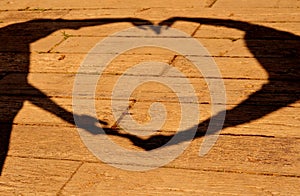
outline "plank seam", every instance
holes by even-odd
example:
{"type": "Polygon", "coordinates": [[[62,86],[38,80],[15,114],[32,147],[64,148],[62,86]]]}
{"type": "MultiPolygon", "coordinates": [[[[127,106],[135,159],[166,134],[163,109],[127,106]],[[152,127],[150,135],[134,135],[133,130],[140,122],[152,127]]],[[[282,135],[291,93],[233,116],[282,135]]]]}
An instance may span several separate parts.
{"type": "Polygon", "coordinates": [[[66,186],[72,179],[74,176],[84,163],[85,162],[81,162],[79,165],[71,175],[69,178],[60,189],[57,194],[58,195],[62,195],[62,192],[63,190],[66,186]]]}

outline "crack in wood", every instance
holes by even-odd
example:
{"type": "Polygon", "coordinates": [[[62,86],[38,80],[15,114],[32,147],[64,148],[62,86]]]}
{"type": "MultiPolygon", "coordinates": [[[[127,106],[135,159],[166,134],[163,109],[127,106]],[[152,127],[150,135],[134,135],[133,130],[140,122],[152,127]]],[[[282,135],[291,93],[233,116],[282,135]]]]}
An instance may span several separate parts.
{"type": "Polygon", "coordinates": [[[136,102],[136,100],[134,99],[130,101],[129,105],[126,109],[121,115],[115,122],[111,127],[112,130],[117,130],[121,121],[125,116],[126,115],[130,114],[129,113],[129,110],[133,107],[136,102]]]}
{"type": "Polygon", "coordinates": [[[71,175],[69,178],[63,185],[58,192],[57,195],[61,195],[63,190],[66,186],[72,179],[74,176],[84,163],[85,162],[81,162],[79,165],[71,175]]]}
{"type": "Polygon", "coordinates": [[[218,0],[207,0],[206,3],[205,7],[207,8],[211,8],[217,1],[218,0]]]}

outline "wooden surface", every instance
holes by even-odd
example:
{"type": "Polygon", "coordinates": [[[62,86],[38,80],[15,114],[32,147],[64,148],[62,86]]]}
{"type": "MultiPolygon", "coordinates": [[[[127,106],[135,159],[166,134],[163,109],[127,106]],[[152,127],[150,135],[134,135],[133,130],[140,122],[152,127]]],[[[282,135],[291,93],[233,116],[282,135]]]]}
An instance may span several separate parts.
{"type": "MultiPolygon", "coordinates": [[[[299,87],[300,5],[298,0],[260,1],[223,0],[171,1],[160,1],[152,0],[141,3],[134,1],[76,1],[30,1],[24,0],[14,1],[6,0],[0,2],[0,106],[1,138],[5,138],[10,130],[9,148],[0,178],[0,195],[252,195],[299,195],[300,173],[300,91],[299,87]],[[126,171],[113,167],[97,159],[82,142],[72,119],[72,92],[76,73],[89,50],[102,39],[111,34],[132,26],[130,20],[91,26],[86,23],[78,24],[86,27],[70,29],[70,24],[57,24],[53,21],[44,21],[39,24],[34,19],[61,19],[123,18],[127,17],[148,20],[155,24],[173,17],[185,17],[176,21],[172,26],[198,39],[214,58],[222,74],[226,90],[228,115],[219,139],[208,154],[202,157],[198,156],[200,146],[204,139],[203,135],[198,135],[187,149],[176,159],[163,167],[144,172],[126,171]],[[242,22],[250,32],[236,28],[228,28],[229,20],[220,26],[211,25],[201,21],[200,17],[218,19],[228,19],[242,22]]],[[[122,73],[133,65],[144,61],[155,60],[168,63],[184,73],[194,86],[198,100],[201,116],[199,120],[199,131],[203,132],[207,121],[212,117],[210,112],[211,102],[207,85],[202,75],[183,57],[166,50],[146,48],[139,50],[129,51],[115,59],[103,73],[96,92],[96,106],[98,118],[107,123],[106,128],[112,127],[117,120],[113,118],[110,101],[112,90],[117,80],[122,73]]],[[[136,101],[130,111],[134,119],[142,123],[149,121],[148,108],[152,102],[159,101],[165,105],[169,112],[168,120],[158,135],[173,136],[180,120],[180,112],[175,94],[164,86],[144,85],[135,91],[131,98],[136,101]]],[[[145,150],[150,140],[133,139],[112,134],[110,138],[122,146],[140,151],[145,150]]],[[[165,77],[174,77],[171,72],[166,72],[165,77]]],[[[1,147],[5,147],[4,143],[5,139],[1,139],[1,147]]]]}

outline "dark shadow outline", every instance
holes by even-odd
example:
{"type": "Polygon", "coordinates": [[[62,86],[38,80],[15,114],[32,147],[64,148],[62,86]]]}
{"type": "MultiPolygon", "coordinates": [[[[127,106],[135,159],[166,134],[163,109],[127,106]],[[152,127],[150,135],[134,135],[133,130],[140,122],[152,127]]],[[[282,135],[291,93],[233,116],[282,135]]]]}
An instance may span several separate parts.
{"type": "MultiPolygon", "coordinates": [[[[244,101],[232,109],[226,111],[226,116],[224,128],[236,126],[259,119],[281,108],[286,107],[300,99],[299,83],[300,73],[299,71],[300,37],[294,34],[272,28],[240,21],[219,19],[176,17],[160,22],[161,26],[170,26],[177,21],[183,21],[194,22],[205,25],[220,26],[237,29],[245,32],[244,40],[249,50],[261,65],[268,72],[268,83],[263,85],[260,90],[252,94],[244,101]],[[277,97],[273,95],[281,95],[277,97]]],[[[9,141],[14,118],[20,110],[25,100],[27,100],[71,124],[75,125],[72,113],[65,110],[52,101],[42,92],[29,84],[27,80],[27,74],[29,73],[30,59],[29,60],[30,50],[29,45],[34,42],[49,35],[55,31],[62,29],[77,29],[82,27],[100,25],[118,22],[130,22],[137,26],[142,25],[151,25],[152,23],[145,20],[134,18],[113,18],[109,19],[66,20],[39,19],[26,22],[9,25],[0,29],[0,49],[1,53],[7,53],[10,58],[0,60],[1,64],[0,77],[0,85],[9,83],[8,88],[0,88],[0,95],[7,98],[0,106],[1,112],[0,127],[1,134],[0,153],[0,176],[9,147],[9,141]],[[20,69],[21,74],[15,86],[11,84],[14,81],[10,81],[9,76],[17,73],[17,71],[9,71],[9,66],[13,65],[15,61],[9,62],[14,56],[17,56],[17,52],[6,52],[13,48],[13,51],[21,51],[25,56],[20,69]],[[26,36],[28,39],[18,40],[20,35],[26,36]],[[18,94],[14,93],[10,93],[11,89],[18,90],[18,94]],[[6,63],[9,65],[7,70],[5,69],[6,63]],[[9,99],[16,96],[19,99],[9,99]],[[21,43],[17,47],[15,43],[21,43]],[[5,117],[4,113],[9,111],[5,117]],[[38,28],[39,32],[35,32],[38,28]]],[[[110,128],[104,128],[107,134],[126,138],[132,141],[133,144],[147,150],[152,150],[165,144],[175,135],[156,135],[145,139],[110,128]]],[[[195,125],[198,130],[195,137],[200,137],[204,136],[211,119],[218,118],[218,114],[202,122],[198,125],[195,125]]],[[[91,123],[96,126],[99,120],[86,116],[87,120],[91,123]]],[[[183,134],[192,130],[183,130],[183,134]]],[[[184,138],[177,143],[185,141],[184,138]]],[[[101,121],[99,122],[105,125],[105,122],[101,121]]]]}
{"type": "Polygon", "coordinates": [[[17,23],[5,26],[0,29],[0,53],[2,58],[0,60],[0,96],[3,98],[0,101],[0,170],[0,175],[1,175],[5,160],[8,152],[11,133],[14,119],[23,106],[24,101],[28,100],[35,105],[53,114],[71,124],[75,125],[72,113],[67,111],[51,100],[48,96],[38,89],[28,83],[27,77],[29,72],[30,64],[30,44],[45,37],[46,37],[56,31],[63,29],[78,29],[84,27],[88,27],[114,23],[129,22],[136,26],[147,25],[151,25],[151,22],[143,19],[126,17],[128,18],[110,18],[90,19],[76,20],[54,19],[36,19],[25,22],[17,23]]]}

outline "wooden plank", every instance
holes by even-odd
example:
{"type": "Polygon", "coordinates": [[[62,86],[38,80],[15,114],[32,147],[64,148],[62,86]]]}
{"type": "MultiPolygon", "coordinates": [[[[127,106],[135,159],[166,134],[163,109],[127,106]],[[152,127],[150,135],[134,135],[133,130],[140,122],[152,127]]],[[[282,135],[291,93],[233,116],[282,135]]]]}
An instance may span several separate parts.
{"type": "MultiPolygon", "coordinates": [[[[48,96],[65,98],[72,97],[73,79],[72,75],[61,75],[39,74],[39,76],[35,76],[34,81],[35,81],[34,86],[48,96]],[[52,80],[44,80],[45,76],[51,78],[52,80]],[[56,88],[58,84],[61,88],[56,88]]],[[[247,96],[259,89],[262,82],[245,81],[241,80],[234,81],[232,80],[225,80],[225,83],[227,91],[227,104],[237,104],[248,97],[247,96]],[[247,90],[238,90],[251,85],[247,90]]],[[[133,98],[142,101],[149,101],[153,100],[160,101],[177,101],[177,96],[168,88],[161,88],[153,83],[149,83],[146,86],[137,90],[133,98]],[[148,90],[144,88],[150,87],[152,88],[148,90]]],[[[40,92],[29,86],[20,83],[10,84],[4,83],[1,87],[1,95],[15,95],[30,96],[42,96],[40,92]]],[[[96,93],[96,97],[100,99],[111,99],[111,94],[116,81],[120,77],[114,76],[108,76],[100,81],[100,86],[97,87],[96,93]]],[[[195,93],[199,98],[199,103],[211,103],[210,98],[206,83],[200,80],[192,79],[192,83],[196,91],[196,93],[191,92],[185,96],[194,96],[195,93]]],[[[265,102],[272,101],[269,93],[274,94],[273,92],[265,92],[265,96],[255,100],[257,104],[268,104],[265,102]]],[[[277,100],[279,101],[273,100],[273,102],[279,104],[282,102],[289,100],[290,93],[286,92],[278,92],[282,96],[277,100]]],[[[177,80],[177,85],[184,84],[183,79],[181,82],[177,80]]],[[[126,97],[116,97],[123,100],[126,97]]],[[[124,88],[124,92],[130,90],[124,88]]],[[[131,80],[131,77],[127,78],[131,80]]]]}
{"type": "Polygon", "coordinates": [[[213,7],[218,8],[216,7],[222,8],[226,8],[228,7],[233,8],[231,7],[238,8],[273,8],[277,9],[295,7],[300,7],[300,5],[299,1],[292,0],[288,0],[270,1],[272,2],[264,1],[256,1],[238,0],[218,0],[214,5],[213,7]]]}
{"type": "MultiPolygon", "coordinates": [[[[280,137],[300,137],[299,134],[300,120],[297,115],[299,112],[299,105],[295,104],[290,107],[283,108],[265,116],[262,116],[257,120],[249,122],[243,122],[243,119],[249,116],[256,116],[259,110],[268,109],[268,107],[255,106],[247,111],[247,107],[241,112],[235,114],[226,119],[226,124],[229,125],[240,121],[239,125],[224,129],[221,132],[225,134],[260,135],[280,137]]],[[[29,102],[25,101],[23,109],[19,112],[14,121],[15,124],[23,125],[50,126],[58,126],[67,127],[72,126],[67,119],[73,119],[72,112],[72,100],[70,99],[52,98],[53,101],[66,111],[62,112],[44,100],[38,99],[47,110],[38,107],[29,102]]],[[[162,104],[167,108],[168,114],[166,124],[159,130],[169,133],[174,133],[178,128],[179,119],[181,115],[180,109],[178,103],[163,102],[162,104]]],[[[112,113],[111,104],[111,100],[96,100],[96,109],[98,118],[107,123],[107,127],[112,127],[117,120],[112,113]]],[[[133,118],[139,122],[144,122],[149,118],[148,111],[149,107],[152,102],[138,101],[130,111],[129,111],[133,118]]],[[[199,106],[200,116],[199,123],[203,122],[211,117],[211,106],[207,104],[202,104],[199,106]]],[[[2,110],[1,121],[7,121],[8,115],[4,115],[14,108],[12,105],[8,105],[9,101],[2,101],[2,110]]],[[[9,98],[12,102],[17,103],[21,99],[10,97],[9,98]]],[[[201,131],[205,131],[205,127],[201,126],[201,131]]],[[[228,109],[235,106],[228,106],[228,109]]],[[[1,99],[5,99],[3,96],[1,99]]]]}
{"type": "MultiPolygon", "coordinates": [[[[56,73],[60,74],[65,73],[72,74],[76,73],[86,54],[71,54],[65,53],[57,54],[53,53],[49,54],[42,54],[32,53],[30,60],[30,69],[32,74],[37,73],[56,73]],[[43,66],[39,65],[43,64],[43,66]]],[[[220,70],[223,77],[228,78],[263,79],[267,79],[267,74],[255,58],[241,58],[219,57],[213,57],[220,70]]],[[[162,62],[169,63],[174,56],[164,55],[140,55],[132,55],[129,59],[127,55],[122,55],[114,60],[104,72],[106,74],[112,74],[119,75],[123,74],[126,69],[141,62],[155,60],[162,62]]],[[[12,72],[26,72],[26,66],[16,66],[17,62],[13,62],[13,59],[17,59],[25,64],[27,60],[26,54],[21,54],[1,53],[1,59],[7,59],[7,63],[5,65],[5,71],[12,72]]],[[[194,65],[183,58],[179,56],[171,64],[184,73],[188,77],[201,77],[193,67],[194,65]]],[[[273,59],[266,59],[265,61],[267,65],[273,65],[272,70],[273,68],[272,75],[283,77],[283,67],[289,64],[285,58],[278,60],[276,64],[273,63],[273,59]]],[[[286,74],[287,77],[290,77],[286,74]]]]}
{"type": "MultiPolygon", "coordinates": [[[[80,9],[66,10],[46,10],[49,8],[28,8],[33,10],[15,12],[15,10],[0,12],[0,20],[7,22],[17,22],[29,20],[33,18],[52,18],[75,19],[102,18],[122,18],[131,17],[145,19],[157,22],[172,17],[200,17],[215,18],[239,20],[251,22],[271,22],[282,23],[299,22],[299,8],[294,7],[290,8],[282,8],[278,9],[274,8],[265,8],[261,7],[255,8],[245,8],[241,9],[236,7],[218,8],[202,8],[198,6],[191,7],[193,6],[183,8],[174,6],[172,7],[168,6],[164,7],[153,7],[139,6],[140,7],[120,8],[88,9],[84,10],[80,9]],[[34,9],[38,9],[35,12],[34,9]],[[61,12],[58,15],[57,12],[61,12]]],[[[27,6],[21,5],[19,9],[25,9],[27,6]]]]}
{"type": "Polygon", "coordinates": [[[68,14],[63,17],[67,19],[78,18],[108,17],[118,17],[122,16],[135,17],[157,21],[163,20],[174,16],[179,17],[202,17],[215,18],[230,19],[246,21],[252,22],[256,21],[273,22],[293,22],[291,21],[299,22],[299,8],[294,7],[292,8],[283,8],[279,9],[269,8],[243,8],[243,9],[231,7],[223,8],[203,8],[199,7],[189,8],[167,7],[163,8],[153,8],[146,10],[142,12],[138,12],[135,10],[127,10],[121,9],[111,13],[111,10],[101,10],[101,13],[97,10],[90,10],[86,12],[75,10],[71,10],[68,14]]]}
{"type": "MultiPolygon", "coordinates": [[[[271,22],[282,23],[299,22],[299,8],[282,8],[278,9],[274,8],[243,8],[243,9],[231,7],[223,8],[203,8],[195,6],[194,8],[189,7],[183,8],[176,7],[152,8],[148,9],[145,7],[141,6],[141,8],[128,8],[124,9],[120,8],[112,9],[92,9],[82,10],[74,9],[70,11],[66,10],[26,11],[21,12],[10,11],[0,12],[0,20],[5,22],[24,21],[34,18],[57,18],[61,17],[64,19],[77,19],[100,18],[124,18],[129,17],[140,18],[154,21],[157,23],[162,20],[175,16],[180,17],[202,17],[215,18],[239,20],[251,22],[271,22]]],[[[43,10],[48,8],[39,8],[43,10]]]]}
{"type": "Polygon", "coordinates": [[[4,168],[3,173],[0,178],[0,185],[1,195],[37,195],[35,194],[44,195],[52,195],[59,192],[62,187],[81,164],[80,162],[59,160],[36,159],[32,158],[24,157],[8,157],[5,164],[4,168]]]}
{"type": "MultiPolygon", "coordinates": [[[[103,37],[111,35],[120,31],[125,30],[129,28],[134,26],[130,21],[125,19],[123,22],[121,21],[114,23],[113,22],[107,24],[90,27],[85,27],[80,29],[74,30],[67,29],[64,31],[68,34],[72,36],[78,36],[83,37],[87,36],[92,37],[103,37]]],[[[177,21],[172,27],[180,30],[190,35],[194,32],[199,25],[200,24],[182,21],[177,21]]],[[[144,24],[141,21],[140,24],[144,24]]]]}
{"type": "MultiPolygon", "coordinates": [[[[211,55],[216,56],[241,57],[247,58],[248,57],[254,57],[254,55],[249,50],[246,45],[244,40],[219,39],[214,38],[210,39],[200,38],[199,40],[202,45],[207,49],[211,55]]],[[[265,40],[262,41],[253,39],[254,40],[248,40],[247,43],[251,48],[257,47],[257,52],[255,55],[255,57],[270,57],[268,58],[277,57],[286,57],[288,54],[279,51],[272,47],[275,43],[277,48],[287,48],[285,49],[295,48],[299,42],[299,40],[287,40],[283,41],[265,40]]],[[[71,37],[62,43],[53,50],[53,52],[60,53],[76,53],[86,54],[103,38],[97,37],[71,37]]],[[[135,49],[134,52],[129,52],[126,54],[139,54],[144,53],[147,48],[142,48],[140,52],[138,52],[135,49]]],[[[159,54],[162,50],[158,50],[151,54],[159,54]]],[[[6,52],[12,51],[7,49],[6,52]]],[[[99,56],[101,53],[99,51],[99,56]]]]}
{"type": "MultiPolygon", "coordinates": [[[[4,7],[0,6],[1,7],[0,9],[6,11],[0,11],[0,19],[5,25],[6,23],[13,24],[19,22],[24,22],[30,20],[45,18],[50,19],[48,18],[55,19],[62,17],[69,12],[67,11],[69,10],[45,10],[42,8],[35,8],[38,10],[34,11],[13,11],[5,10],[4,5],[4,7]]],[[[15,9],[24,9],[28,6],[24,5],[22,5],[22,2],[21,2],[17,4],[21,6],[18,8],[15,7],[15,9]]],[[[2,4],[5,2],[1,1],[0,3],[2,4]]]]}
{"type": "MultiPolygon", "coordinates": [[[[39,158],[44,160],[48,159],[63,160],[87,161],[98,162],[98,160],[86,147],[81,140],[76,128],[73,126],[66,127],[69,125],[67,123],[61,125],[53,123],[53,124],[47,126],[47,123],[40,122],[39,125],[37,121],[35,125],[14,125],[11,137],[10,144],[9,157],[32,157],[39,158]]],[[[26,121],[22,122],[26,124],[26,121]]]]}
{"type": "MultiPolygon", "coordinates": [[[[217,141],[208,154],[202,157],[198,155],[201,143],[203,142],[203,137],[197,137],[185,151],[178,158],[167,165],[166,167],[177,168],[182,168],[203,171],[221,171],[235,173],[243,173],[265,175],[283,176],[300,177],[299,168],[300,164],[298,156],[300,150],[299,139],[288,135],[285,137],[280,137],[249,135],[240,136],[238,135],[220,135],[217,141]]],[[[15,125],[12,134],[10,146],[9,156],[34,157],[41,159],[75,160],[79,161],[98,162],[91,152],[89,152],[82,142],[75,128],[37,125],[39,126],[19,125],[15,125]]],[[[137,150],[144,150],[144,148],[154,148],[158,147],[166,141],[158,138],[159,134],[155,134],[154,138],[144,140],[124,135],[117,135],[110,135],[109,138],[117,144],[128,149],[137,150]]],[[[159,135],[164,136],[171,135],[171,133],[163,132],[159,135]]],[[[151,166],[152,163],[145,164],[144,166],[151,166]]]]}
{"type": "MultiPolygon", "coordinates": [[[[63,3],[57,0],[51,1],[45,1],[33,2],[26,0],[21,0],[20,3],[16,4],[12,2],[3,2],[0,4],[3,10],[31,10],[40,11],[44,9],[71,9],[78,10],[84,6],[86,10],[87,9],[114,9],[137,8],[141,9],[140,12],[145,11],[150,8],[194,8],[202,8],[207,5],[205,1],[199,1],[195,0],[183,3],[182,1],[162,2],[157,0],[153,0],[141,3],[137,3],[131,0],[122,1],[114,0],[107,2],[101,2],[94,0],[83,3],[77,0],[73,0],[68,3],[63,3]]],[[[278,9],[287,8],[292,8],[299,7],[298,3],[293,0],[285,1],[277,1],[270,3],[256,1],[248,2],[244,0],[242,1],[238,1],[220,0],[214,4],[213,8],[248,8],[274,8],[278,9]]]]}
{"type": "MultiPolygon", "coordinates": [[[[74,84],[74,74],[69,74],[35,73],[29,75],[29,81],[34,87],[26,84],[21,80],[27,75],[19,74],[8,74],[1,83],[0,90],[2,95],[15,95],[42,96],[39,91],[35,90],[36,87],[38,89],[48,96],[53,97],[71,97],[74,84]]],[[[223,79],[225,85],[227,97],[227,103],[236,105],[247,98],[251,94],[259,90],[263,84],[268,82],[264,80],[233,79],[229,78],[227,79],[223,79]]],[[[255,104],[262,104],[264,105],[271,101],[275,104],[287,103],[291,99],[290,95],[295,94],[296,84],[292,82],[278,81],[274,81],[271,86],[263,91],[260,96],[253,100],[255,104]],[[274,99],[275,94],[279,95],[278,99],[274,99]],[[288,89],[286,85],[290,85],[288,89]]],[[[147,83],[149,84],[137,91],[136,99],[143,100],[152,100],[155,96],[155,100],[168,101],[176,101],[177,99],[176,95],[168,88],[163,88],[153,83],[147,83]]],[[[96,91],[96,97],[100,99],[109,99],[116,83],[120,76],[116,75],[103,75],[100,79],[96,91]]],[[[203,78],[189,78],[190,84],[192,84],[198,97],[200,103],[210,103],[210,98],[209,91],[203,78]]],[[[187,83],[185,79],[171,77],[168,79],[178,85],[187,83]]],[[[124,77],[130,80],[136,77],[140,77],[143,78],[143,76],[132,76],[128,75],[124,77]]],[[[194,95],[193,91],[185,95],[190,96],[194,95]]],[[[124,91],[128,91],[130,89],[124,89],[124,91]]]]}
{"type": "MultiPolygon", "coordinates": [[[[158,0],[152,0],[142,3],[131,0],[121,1],[117,0],[105,1],[90,0],[86,2],[83,2],[79,0],[73,0],[66,3],[56,0],[49,1],[49,0],[34,2],[26,0],[21,0],[19,5],[12,3],[2,2],[0,5],[3,9],[23,9],[27,8],[27,10],[42,9],[79,9],[83,7],[86,9],[108,9],[108,8],[112,9],[117,8],[121,9],[136,8],[142,9],[160,7],[198,7],[203,7],[205,2],[205,1],[192,0],[188,2],[177,1],[167,2],[162,2],[158,0]]],[[[140,10],[141,12],[144,10],[140,10]]]]}
{"type": "Polygon", "coordinates": [[[106,165],[100,164],[84,164],[77,173],[62,191],[63,194],[98,194],[115,195],[119,194],[128,195],[138,195],[142,193],[149,195],[214,195],[219,194],[238,195],[251,194],[255,195],[270,194],[296,195],[299,194],[298,183],[299,185],[299,178],[293,178],[270,176],[253,175],[236,173],[216,172],[207,171],[207,172],[182,169],[176,169],[162,168],[151,171],[143,172],[135,172],[123,171],[119,169],[112,168],[106,165]]]}
{"type": "MultiPolygon", "coordinates": [[[[30,70],[32,74],[39,73],[76,74],[80,65],[83,61],[86,54],[55,53],[45,54],[32,53],[30,59],[30,70]]],[[[250,79],[267,79],[268,76],[266,72],[255,58],[245,58],[217,57],[213,57],[224,78],[230,78],[235,79],[239,78],[250,79]]],[[[168,63],[175,57],[172,55],[159,55],[155,54],[147,55],[137,54],[129,56],[127,55],[122,55],[113,61],[104,72],[106,74],[110,74],[119,75],[123,74],[126,69],[141,62],[148,61],[158,61],[168,63]]],[[[27,72],[26,64],[28,63],[28,59],[27,54],[17,53],[19,54],[5,53],[0,53],[2,60],[5,61],[5,68],[0,71],[13,72],[27,72]]],[[[265,63],[267,66],[272,65],[272,75],[279,77],[290,77],[291,73],[285,73],[286,66],[294,66],[289,64],[289,60],[284,58],[275,60],[279,60],[274,65],[274,59],[270,58],[271,59],[265,59],[265,63]]],[[[201,77],[197,70],[192,68],[194,65],[186,60],[179,55],[171,64],[182,72],[188,77],[201,77]]]]}

